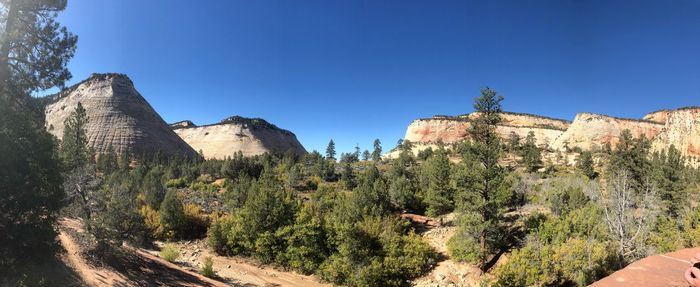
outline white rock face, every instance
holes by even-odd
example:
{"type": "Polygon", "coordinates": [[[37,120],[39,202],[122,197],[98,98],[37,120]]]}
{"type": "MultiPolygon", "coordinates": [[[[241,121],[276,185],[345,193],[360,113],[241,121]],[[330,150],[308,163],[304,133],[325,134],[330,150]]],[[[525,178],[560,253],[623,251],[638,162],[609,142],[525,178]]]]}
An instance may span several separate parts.
{"type": "Polygon", "coordinates": [[[700,131],[700,107],[691,107],[674,110],[667,113],[667,120],[661,133],[652,141],[652,149],[656,151],[663,151],[673,144],[683,155],[687,157],[691,163],[696,166],[700,165],[700,131]]]}
{"type": "MultiPolygon", "coordinates": [[[[456,117],[437,116],[430,119],[419,119],[412,122],[407,129],[404,139],[416,143],[434,143],[441,140],[445,143],[453,143],[461,141],[469,137],[467,130],[469,129],[471,119],[478,117],[478,113],[473,113],[468,115],[456,117]]],[[[545,146],[551,146],[556,138],[560,136],[569,127],[569,122],[562,120],[553,119],[524,114],[506,113],[501,113],[502,123],[497,127],[496,132],[504,139],[508,138],[511,132],[515,133],[523,139],[527,136],[529,132],[534,132],[538,145],[545,146]]]]}
{"type": "Polygon", "coordinates": [[[250,119],[238,117],[234,117],[217,124],[196,127],[176,128],[174,131],[186,142],[196,150],[201,151],[207,159],[221,159],[234,156],[239,151],[245,156],[252,156],[267,153],[284,153],[290,150],[296,154],[300,155],[307,152],[299,142],[294,134],[286,130],[280,129],[260,119],[250,119]]]}
{"type": "Polygon", "coordinates": [[[174,133],[171,129],[134,87],[132,82],[126,75],[116,74],[94,74],[89,78],[51,97],[51,101],[45,108],[47,130],[59,138],[63,137],[64,122],[80,101],[85,109],[89,120],[86,127],[90,146],[94,148],[97,154],[106,153],[110,145],[116,153],[121,154],[127,152],[133,155],[151,155],[158,152],[166,156],[177,155],[195,156],[195,151],[174,133]]]}
{"type": "Polygon", "coordinates": [[[652,139],[662,131],[663,124],[653,122],[630,119],[624,119],[589,113],[578,113],[568,130],[554,141],[553,147],[558,150],[564,150],[566,147],[573,148],[577,147],[583,150],[590,150],[594,148],[601,148],[605,145],[610,144],[613,149],[618,142],[620,135],[625,129],[629,130],[634,138],[644,136],[648,139],[652,139]]]}

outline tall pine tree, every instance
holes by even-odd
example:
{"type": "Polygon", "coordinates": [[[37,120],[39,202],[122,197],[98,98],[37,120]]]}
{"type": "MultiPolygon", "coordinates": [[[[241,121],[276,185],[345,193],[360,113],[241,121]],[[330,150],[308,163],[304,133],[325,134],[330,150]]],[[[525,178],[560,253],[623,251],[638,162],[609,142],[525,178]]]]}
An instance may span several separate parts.
{"type": "Polygon", "coordinates": [[[457,259],[477,263],[484,272],[491,268],[502,253],[509,248],[509,244],[513,242],[510,228],[504,213],[515,208],[515,194],[510,182],[506,180],[507,170],[498,164],[501,148],[496,128],[501,121],[501,102],[504,98],[489,88],[485,88],[480,91],[482,95],[475,100],[474,107],[478,114],[477,118],[471,121],[471,127],[468,131],[473,141],[464,156],[464,164],[468,166],[469,171],[465,176],[465,181],[469,185],[460,185],[459,204],[459,210],[462,214],[458,231],[450,240],[448,246],[453,256],[457,259]]]}

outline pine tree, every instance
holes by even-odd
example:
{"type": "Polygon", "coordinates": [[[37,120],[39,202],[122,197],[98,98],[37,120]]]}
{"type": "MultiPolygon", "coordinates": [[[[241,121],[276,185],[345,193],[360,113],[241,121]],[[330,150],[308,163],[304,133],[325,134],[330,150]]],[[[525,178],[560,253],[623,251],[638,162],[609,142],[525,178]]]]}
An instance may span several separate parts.
{"type": "Polygon", "coordinates": [[[364,151],[362,155],[363,161],[369,161],[369,160],[371,156],[369,151],[368,150],[364,150],[364,151]]]}
{"type": "Polygon", "coordinates": [[[592,155],[593,154],[589,151],[583,151],[579,156],[577,163],[577,168],[586,176],[590,179],[591,179],[595,178],[597,174],[596,173],[594,169],[594,165],[592,155]]]}
{"type": "Polygon", "coordinates": [[[32,267],[33,263],[50,260],[57,246],[56,239],[57,231],[56,224],[58,213],[65,202],[62,186],[61,166],[54,137],[46,131],[43,108],[29,93],[63,85],[71,76],[66,67],[75,50],[76,37],[70,33],[56,21],[56,13],[66,7],[66,1],[0,1],[0,90],[0,166],[0,204],[3,214],[0,219],[0,285],[33,285],[43,278],[21,278],[24,284],[13,284],[13,278],[23,277],[23,268],[32,267]]]}
{"type": "Polygon", "coordinates": [[[530,131],[527,136],[524,144],[523,144],[521,149],[522,163],[526,167],[528,171],[534,171],[542,166],[541,154],[541,150],[536,144],[536,140],[534,132],[530,131]]]}
{"type": "Polygon", "coordinates": [[[373,143],[374,151],[373,149],[372,156],[372,160],[376,162],[380,161],[381,160],[381,156],[382,150],[381,143],[379,139],[375,139],[373,143]]]}
{"type": "Polygon", "coordinates": [[[508,147],[509,151],[514,152],[519,150],[520,148],[520,136],[514,132],[510,132],[508,139],[508,147]]]}
{"type": "Polygon", "coordinates": [[[483,271],[490,269],[503,251],[508,249],[514,240],[512,231],[506,221],[504,215],[507,211],[512,210],[517,202],[510,181],[505,180],[508,171],[498,164],[501,149],[496,129],[501,120],[501,102],[504,98],[489,88],[485,88],[481,90],[481,96],[475,100],[474,107],[479,116],[471,122],[469,133],[473,141],[464,157],[464,164],[469,167],[464,181],[470,184],[465,186],[460,185],[459,204],[459,209],[462,213],[459,230],[450,240],[449,245],[452,254],[459,258],[466,259],[478,264],[483,271]]]}
{"type": "Polygon", "coordinates": [[[159,212],[160,214],[160,222],[166,232],[168,232],[170,238],[174,238],[176,236],[182,236],[182,234],[178,234],[182,229],[185,219],[184,208],[181,200],[175,190],[169,190],[166,194],[160,206],[159,212]]]}
{"type": "Polygon", "coordinates": [[[428,186],[425,202],[427,206],[426,213],[430,216],[438,216],[450,212],[454,207],[453,201],[454,197],[453,190],[450,185],[450,172],[451,166],[445,150],[441,148],[424,164],[424,172],[427,172],[428,186]]]}
{"type": "Polygon", "coordinates": [[[335,159],[336,154],[335,145],[334,141],[331,139],[328,144],[327,148],[326,149],[326,159],[330,159],[335,160],[336,158],[335,159]]]}
{"type": "Polygon", "coordinates": [[[85,110],[79,101],[76,108],[65,121],[65,128],[64,128],[60,151],[60,155],[67,169],[71,170],[87,163],[92,159],[92,154],[87,146],[88,142],[86,126],[88,122],[88,118],[85,110]]]}

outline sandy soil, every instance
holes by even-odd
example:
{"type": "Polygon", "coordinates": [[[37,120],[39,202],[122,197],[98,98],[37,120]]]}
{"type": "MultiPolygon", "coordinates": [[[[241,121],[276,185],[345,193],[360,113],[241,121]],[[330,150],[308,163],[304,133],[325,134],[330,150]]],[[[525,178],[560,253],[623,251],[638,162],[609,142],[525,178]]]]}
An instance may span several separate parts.
{"type": "MultiPolygon", "coordinates": [[[[214,268],[218,275],[226,282],[233,285],[250,286],[292,286],[304,287],[331,286],[333,285],[320,283],[316,277],[312,276],[307,276],[291,272],[277,270],[269,266],[260,265],[249,259],[237,257],[231,257],[219,256],[207,248],[205,242],[201,241],[186,241],[174,243],[181,251],[181,255],[176,262],[180,265],[192,270],[199,270],[203,263],[204,257],[212,257],[214,268]]],[[[150,254],[157,255],[157,251],[148,251],[150,254]]],[[[159,246],[163,243],[157,243],[159,246]]]]}

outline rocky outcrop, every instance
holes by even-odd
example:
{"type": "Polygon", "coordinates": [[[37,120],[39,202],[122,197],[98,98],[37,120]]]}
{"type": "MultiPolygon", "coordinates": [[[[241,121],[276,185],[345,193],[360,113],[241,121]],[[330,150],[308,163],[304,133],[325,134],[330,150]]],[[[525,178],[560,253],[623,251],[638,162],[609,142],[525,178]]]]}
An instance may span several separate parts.
{"type": "Polygon", "coordinates": [[[652,142],[652,150],[661,151],[666,149],[672,145],[676,148],[695,165],[699,164],[698,159],[700,156],[700,107],[688,107],[670,111],[667,111],[667,119],[663,128],[663,132],[658,135],[652,142]]]}
{"type": "Polygon", "coordinates": [[[644,116],[643,119],[646,120],[663,124],[665,124],[668,118],[669,113],[672,111],[668,110],[663,109],[665,110],[661,110],[649,113],[644,116]]]}
{"type": "Polygon", "coordinates": [[[196,126],[193,122],[188,120],[183,120],[185,121],[181,121],[170,124],[170,127],[173,129],[185,128],[196,127],[196,126]]]}
{"type": "Polygon", "coordinates": [[[578,113],[570,127],[558,138],[554,142],[553,147],[558,150],[563,150],[575,148],[579,148],[583,150],[590,150],[596,148],[601,148],[609,143],[613,148],[618,143],[621,132],[625,130],[630,130],[632,136],[636,138],[644,136],[648,139],[652,139],[663,130],[664,125],[659,123],[646,120],[625,119],[589,113],[578,113]]]}
{"type": "MultiPolygon", "coordinates": [[[[419,119],[412,122],[408,128],[404,139],[416,143],[423,144],[434,143],[441,140],[445,143],[453,143],[463,140],[469,136],[467,131],[470,126],[470,121],[479,116],[478,112],[456,117],[442,116],[438,116],[428,119],[419,119]]],[[[505,139],[512,133],[518,134],[521,138],[525,138],[529,132],[534,132],[539,146],[551,146],[555,139],[561,135],[568,127],[570,123],[568,121],[543,117],[529,114],[509,113],[505,112],[501,114],[502,122],[497,128],[497,132],[501,137],[505,139]]]]}
{"type": "Polygon", "coordinates": [[[176,125],[174,131],[186,142],[196,150],[202,152],[206,158],[222,159],[233,156],[240,151],[244,156],[252,156],[267,153],[284,153],[290,150],[299,155],[307,152],[292,132],[279,128],[262,119],[256,118],[246,118],[235,116],[223,120],[216,124],[201,126],[182,127],[184,125],[176,125]]]}
{"type": "Polygon", "coordinates": [[[78,103],[82,104],[86,111],[89,121],[86,127],[88,136],[88,144],[99,154],[107,152],[110,147],[118,154],[127,152],[133,155],[146,156],[159,152],[166,156],[179,155],[196,156],[195,151],[180,138],[172,130],[135,88],[132,82],[126,75],[118,74],[93,74],[91,77],[57,94],[48,97],[45,109],[47,130],[59,138],[63,136],[64,122],[70,113],[74,111],[78,103]]]}

